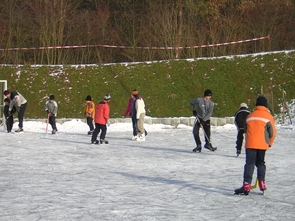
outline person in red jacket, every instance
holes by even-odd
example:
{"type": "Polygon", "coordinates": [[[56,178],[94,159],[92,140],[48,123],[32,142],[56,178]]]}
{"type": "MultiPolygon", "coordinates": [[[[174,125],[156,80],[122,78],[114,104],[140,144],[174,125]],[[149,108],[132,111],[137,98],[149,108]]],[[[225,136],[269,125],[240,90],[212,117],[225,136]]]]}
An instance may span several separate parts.
{"type": "Polygon", "coordinates": [[[110,110],[108,102],[109,104],[111,97],[108,93],[104,96],[104,100],[97,104],[95,108],[95,128],[93,132],[91,140],[91,144],[108,144],[108,142],[105,138],[107,130],[107,126],[106,125],[109,119],[110,110]],[[100,141],[97,140],[97,137],[100,132],[101,131],[100,137],[100,141]]]}
{"type": "Polygon", "coordinates": [[[240,188],[235,190],[235,194],[241,194],[248,195],[251,189],[252,176],[254,172],[255,166],[257,167],[257,177],[259,185],[260,190],[262,191],[266,190],[265,179],[266,168],[265,163],[265,156],[266,150],[273,145],[276,135],[276,130],[273,117],[270,113],[267,107],[267,100],[264,96],[259,96],[256,101],[256,107],[254,111],[248,115],[246,119],[245,132],[245,140],[246,158],[246,162],[244,167],[243,182],[243,186],[240,188]]]}

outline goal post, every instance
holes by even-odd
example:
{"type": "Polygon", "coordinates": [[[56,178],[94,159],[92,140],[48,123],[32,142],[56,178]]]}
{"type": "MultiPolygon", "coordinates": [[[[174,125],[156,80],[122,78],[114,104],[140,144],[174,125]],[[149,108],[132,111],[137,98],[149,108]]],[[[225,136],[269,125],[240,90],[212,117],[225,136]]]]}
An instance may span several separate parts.
{"type": "Polygon", "coordinates": [[[1,92],[0,99],[0,114],[1,120],[0,124],[4,123],[3,124],[3,126],[6,131],[6,126],[4,112],[4,99],[5,97],[3,93],[6,89],[7,91],[7,80],[0,80],[0,94],[1,92]]]}

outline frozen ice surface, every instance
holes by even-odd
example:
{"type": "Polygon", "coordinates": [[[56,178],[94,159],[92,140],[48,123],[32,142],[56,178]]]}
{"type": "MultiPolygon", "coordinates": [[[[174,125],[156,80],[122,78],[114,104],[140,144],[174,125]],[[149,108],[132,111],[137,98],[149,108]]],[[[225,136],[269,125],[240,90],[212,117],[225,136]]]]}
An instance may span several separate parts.
{"type": "MultiPolygon", "coordinates": [[[[158,220],[163,221],[182,220],[295,220],[295,171],[294,167],[295,151],[295,132],[292,127],[278,127],[278,133],[274,145],[266,152],[266,163],[267,169],[266,180],[267,188],[266,195],[262,196],[258,189],[252,190],[249,196],[237,196],[233,194],[234,190],[242,185],[242,179],[245,157],[244,152],[237,158],[235,148],[236,128],[232,125],[226,125],[222,127],[212,127],[212,140],[213,146],[218,146],[218,150],[214,152],[203,149],[201,153],[191,153],[195,146],[190,127],[180,126],[176,129],[163,125],[145,125],[149,133],[145,142],[132,141],[131,124],[116,124],[108,127],[107,139],[110,144],[106,145],[90,145],[90,136],[86,135],[88,129],[87,125],[79,121],[71,121],[58,126],[59,132],[55,135],[45,133],[45,124],[40,122],[24,122],[25,133],[19,134],[8,134],[0,127],[0,220],[20,220],[24,221],[41,220],[129,220],[158,220]]],[[[252,184],[257,176],[255,171],[252,184]]]]}

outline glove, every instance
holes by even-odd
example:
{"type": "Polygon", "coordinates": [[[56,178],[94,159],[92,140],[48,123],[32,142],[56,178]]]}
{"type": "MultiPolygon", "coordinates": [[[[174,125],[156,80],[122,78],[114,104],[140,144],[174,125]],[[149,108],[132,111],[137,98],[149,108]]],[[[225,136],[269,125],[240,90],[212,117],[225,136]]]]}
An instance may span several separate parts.
{"type": "Polygon", "coordinates": [[[109,127],[111,125],[109,120],[107,120],[107,126],[109,127]]]}
{"type": "Polygon", "coordinates": [[[52,112],[50,110],[46,110],[47,114],[48,113],[52,112]]]}
{"type": "Polygon", "coordinates": [[[193,110],[193,114],[196,118],[197,114],[197,111],[195,110],[193,110]]]}
{"type": "Polygon", "coordinates": [[[91,117],[91,114],[90,113],[86,113],[85,116],[87,117],[91,117]]]}

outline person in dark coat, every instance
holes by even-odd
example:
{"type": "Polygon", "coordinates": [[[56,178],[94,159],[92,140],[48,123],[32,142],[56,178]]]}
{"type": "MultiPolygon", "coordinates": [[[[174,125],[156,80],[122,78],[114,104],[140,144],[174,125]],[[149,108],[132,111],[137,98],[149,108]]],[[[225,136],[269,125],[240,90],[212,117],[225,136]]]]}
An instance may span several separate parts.
{"type": "Polygon", "coordinates": [[[13,119],[13,114],[15,113],[16,109],[14,106],[11,112],[9,112],[10,100],[9,98],[5,98],[4,101],[5,106],[4,107],[4,116],[5,116],[7,132],[10,133],[13,127],[14,120],[13,119]]]}
{"type": "Polygon", "coordinates": [[[235,113],[235,117],[234,122],[236,126],[238,133],[237,131],[236,148],[236,153],[238,157],[240,153],[241,155],[241,150],[244,138],[245,128],[246,120],[247,116],[252,112],[248,109],[248,105],[245,103],[241,103],[240,105],[240,109],[235,113]]]}
{"type": "Polygon", "coordinates": [[[9,98],[10,100],[9,112],[12,113],[13,108],[15,107],[17,112],[18,112],[19,128],[14,132],[18,133],[23,132],[23,121],[26,108],[27,104],[27,101],[24,96],[22,96],[19,92],[15,91],[13,91],[5,90],[3,93],[5,97],[9,98]]]}
{"type": "Polygon", "coordinates": [[[214,103],[211,100],[212,94],[212,90],[208,89],[204,91],[204,95],[205,96],[196,98],[190,101],[190,105],[193,112],[193,115],[196,117],[193,128],[193,134],[197,147],[193,149],[193,152],[201,152],[202,148],[201,143],[199,132],[200,128],[202,127],[204,131],[205,141],[206,142],[204,146],[204,148],[208,149],[215,152],[216,148],[212,146],[210,141],[211,131],[210,118],[213,112],[214,107],[214,103]]]}

